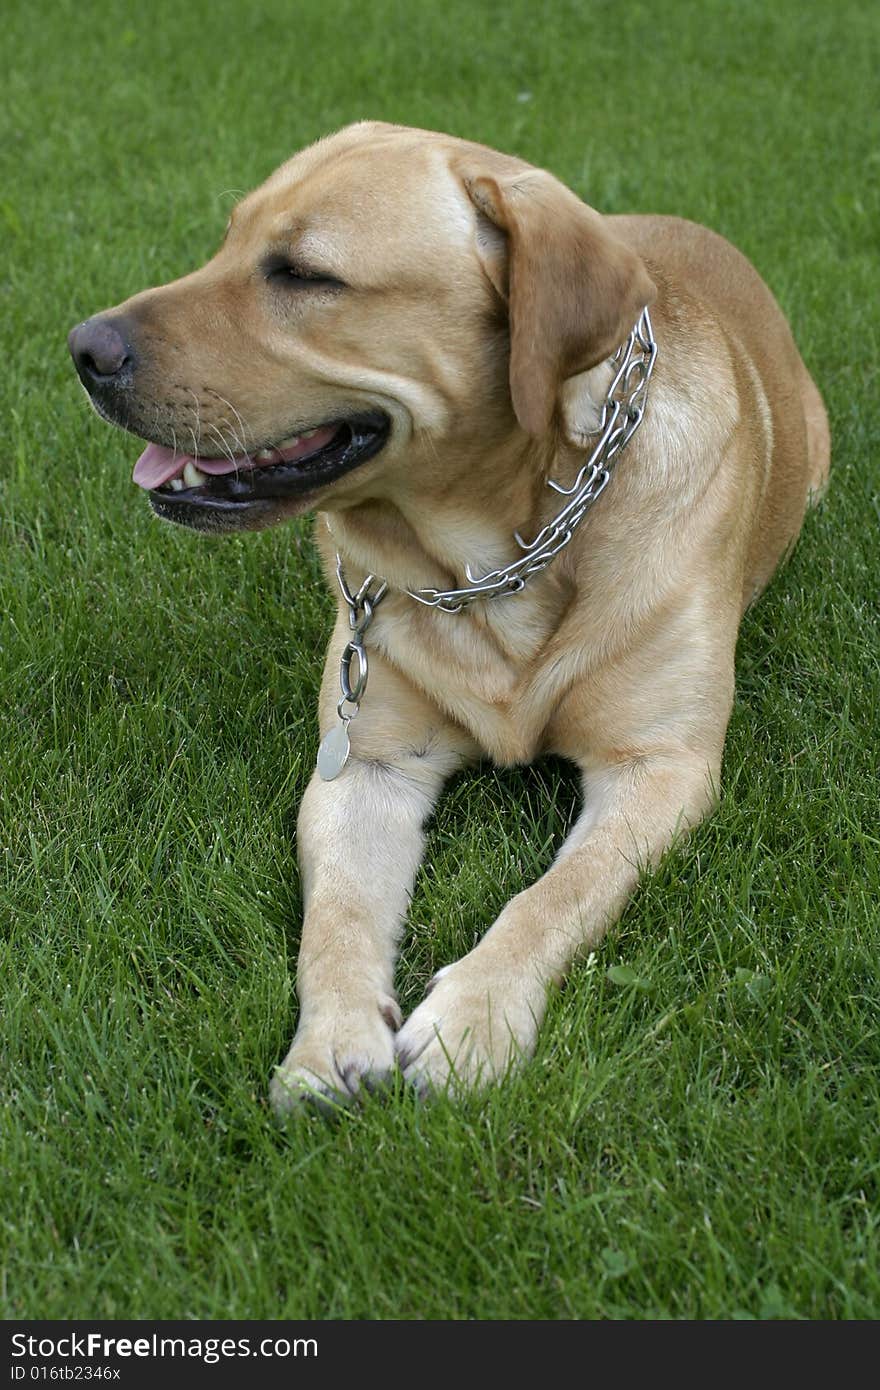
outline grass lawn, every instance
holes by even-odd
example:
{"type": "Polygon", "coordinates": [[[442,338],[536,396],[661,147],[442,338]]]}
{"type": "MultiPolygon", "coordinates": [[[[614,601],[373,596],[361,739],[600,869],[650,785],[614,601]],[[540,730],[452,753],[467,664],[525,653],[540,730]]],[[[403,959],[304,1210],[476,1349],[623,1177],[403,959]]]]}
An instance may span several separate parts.
{"type": "MultiPolygon", "coordinates": [[[[880,15],[860,0],[666,2],[402,0],[156,0],[136,9],[120,0],[18,4],[4,18],[7,111],[0,122],[3,358],[0,457],[0,916],[2,923],[0,1294],[4,1316],[409,1318],[874,1317],[880,1316],[878,951],[880,946],[878,539],[878,228],[880,15]],[[715,226],[748,253],[778,295],[830,410],[834,444],[832,488],[788,565],[744,623],[721,809],[643,885],[618,928],[553,1001],[534,1064],[488,1098],[422,1107],[404,1092],[330,1123],[312,1114],[280,1132],[266,1107],[267,1079],[291,1039],[300,909],[293,826],[316,750],[315,697],[331,609],[305,524],[218,542],[157,525],[129,478],[138,447],[89,413],[66,353],[65,332],[83,316],[198,265],[220,240],[231,202],[303,143],[363,115],[453,131],[545,164],[598,209],[675,212],[715,226]]],[[[414,900],[399,982],[403,1006],[412,1008],[432,971],[470,948],[506,900],[548,866],[576,810],[576,783],[563,764],[511,772],[484,771],[456,780],[439,806],[414,900]]]]}

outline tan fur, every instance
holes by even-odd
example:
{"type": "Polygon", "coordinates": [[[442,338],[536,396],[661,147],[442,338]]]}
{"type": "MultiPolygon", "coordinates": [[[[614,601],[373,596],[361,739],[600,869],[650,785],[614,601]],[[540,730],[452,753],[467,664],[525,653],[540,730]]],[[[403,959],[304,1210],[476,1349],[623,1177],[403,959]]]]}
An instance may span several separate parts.
{"type": "MultiPolygon", "coordinates": [[[[298,971],[299,1031],[271,1089],[281,1110],[313,1092],[348,1096],[398,1063],[422,1087],[494,1079],[533,1049],[549,982],[561,980],[576,953],[596,946],[648,865],[713,806],[734,685],[734,652],[740,617],[797,537],[808,498],[826,485],[829,445],[825,412],[775,300],[747,261],[721,237],[691,223],[664,217],[602,217],[548,174],[502,154],[439,134],[362,123],[298,154],[237,208],[222,250],[202,271],[122,305],[147,337],[153,370],[150,389],[179,436],[206,455],[292,434],[365,405],[380,406],[394,422],[390,442],[380,455],[284,515],[312,505],[328,578],[338,549],[352,585],[372,571],[393,588],[369,630],[370,688],[351,730],[354,759],[335,782],[311,781],[298,823],[306,911],[298,971]],[[526,763],[545,752],[572,759],[584,775],[584,811],[555,864],[541,880],[511,901],[474,951],[444,970],[401,1030],[393,983],[395,951],[422,848],[422,826],[449,774],[483,755],[500,764],[526,763]],[[612,482],[570,546],[521,593],[451,616],[418,606],[404,589],[461,584],[466,562],[483,571],[514,559],[513,532],[532,536],[560,504],[545,480],[574,478],[609,379],[607,359],[649,301],[659,350],[645,421],[618,461],[612,482]],[[269,298],[254,269],[266,248],[280,245],[348,284],[337,296],[307,293],[281,307],[269,298]]],[[[322,733],[335,721],[340,653],[349,633],[341,606],[319,700],[322,733]]]]}

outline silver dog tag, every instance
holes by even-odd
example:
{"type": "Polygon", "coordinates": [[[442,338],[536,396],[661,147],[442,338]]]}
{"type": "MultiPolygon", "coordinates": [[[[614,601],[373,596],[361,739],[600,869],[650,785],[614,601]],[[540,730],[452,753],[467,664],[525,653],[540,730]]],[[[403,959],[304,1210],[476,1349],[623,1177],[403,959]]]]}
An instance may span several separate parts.
{"type": "Polygon", "coordinates": [[[348,761],[350,750],[350,741],[347,730],[347,722],[341,721],[328,732],[320,742],[317,759],[317,769],[321,778],[326,781],[334,780],[341,772],[348,761]]]}

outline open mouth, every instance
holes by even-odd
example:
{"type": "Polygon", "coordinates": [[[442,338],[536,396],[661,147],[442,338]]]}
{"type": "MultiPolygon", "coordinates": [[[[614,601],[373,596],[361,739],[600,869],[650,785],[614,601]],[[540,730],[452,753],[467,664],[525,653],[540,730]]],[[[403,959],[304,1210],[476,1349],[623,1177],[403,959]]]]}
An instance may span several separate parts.
{"type": "Polygon", "coordinates": [[[161,517],[200,529],[223,530],[266,525],[294,509],[286,506],[329,484],[377,454],[387,440],[391,424],[385,415],[374,414],[324,425],[246,455],[212,458],[184,454],[151,442],[136,462],[132,479],[149,493],[152,507],[161,517]]]}

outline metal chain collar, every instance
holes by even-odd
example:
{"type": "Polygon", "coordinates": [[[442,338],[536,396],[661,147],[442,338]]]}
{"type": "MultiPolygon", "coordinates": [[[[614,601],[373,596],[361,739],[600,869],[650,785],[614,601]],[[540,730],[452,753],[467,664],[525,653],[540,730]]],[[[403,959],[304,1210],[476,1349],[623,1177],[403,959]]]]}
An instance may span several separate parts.
{"type": "MultiPolygon", "coordinates": [[[[466,565],[467,586],[444,591],[431,588],[406,591],[415,601],[453,615],[481,598],[494,598],[521,592],[530,576],[544,569],[571,540],[577,527],[610,481],[612,464],[620,450],[628,443],[644,416],[648,387],[657,357],[657,348],[647,307],[626,340],[610,359],[615,372],[603,403],[597,444],[568,489],[548,479],[548,487],[570,499],[529,543],[517,531],[514,537],[523,554],[509,565],[478,576],[466,565]]],[[[349,620],[353,635],[343,651],[340,669],[341,698],[336,708],[340,723],[325,736],[319,748],[318,769],[323,780],[333,780],[347,763],[350,749],[348,726],[357,713],[367,685],[368,661],[363,639],[376,608],[388,592],[388,583],[382,580],[374,593],[369,592],[376,576],[368,575],[356,594],[352,594],[344,577],[341,558],[337,552],[336,570],[339,586],[349,610],[349,620]],[[357,678],[352,682],[352,661],[357,656],[357,678]]]]}
{"type": "Polygon", "coordinates": [[[592,453],[569,489],[548,479],[548,487],[571,499],[531,542],[525,542],[519,533],[515,533],[516,542],[524,554],[507,566],[478,577],[466,566],[467,586],[445,591],[429,588],[406,591],[417,602],[451,613],[457,613],[478,599],[499,597],[520,592],[529,578],[544,568],[572,539],[575,529],[609,482],[613,460],[636,431],[644,415],[648,386],[658,353],[649,314],[645,307],[627,340],[610,359],[616,371],[602,407],[602,415],[596,431],[600,436],[592,453]]]}
{"type": "Polygon", "coordinates": [[[341,558],[337,553],[336,560],[337,581],[349,611],[348,615],[352,636],[343,650],[340,665],[340,680],[341,698],[337,705],[337,714],[340,722],[322,739],[319,749],[317,767],[323,780],[333,780],[347,763],[350,750],[348,726],[358,712],[367,684],[369,666],[364,637],[377,608],[388,592],[388,583],[382,580],[375,592],[369,593],[375,577],[370,573],[355,594],[349,590],[342,568],[341,558]],[[357,657],[357,675],[352,679],[352,662],[357,657]]]}

